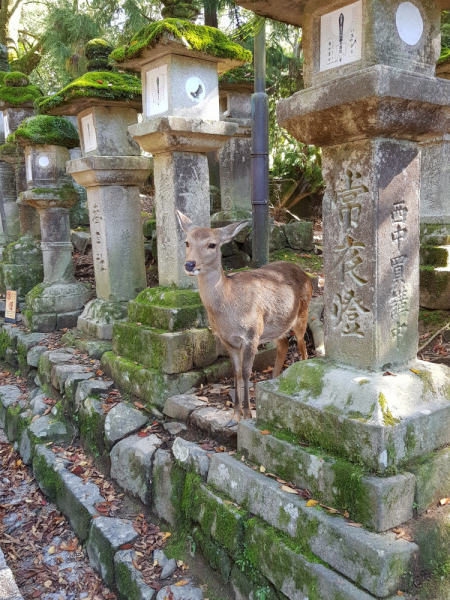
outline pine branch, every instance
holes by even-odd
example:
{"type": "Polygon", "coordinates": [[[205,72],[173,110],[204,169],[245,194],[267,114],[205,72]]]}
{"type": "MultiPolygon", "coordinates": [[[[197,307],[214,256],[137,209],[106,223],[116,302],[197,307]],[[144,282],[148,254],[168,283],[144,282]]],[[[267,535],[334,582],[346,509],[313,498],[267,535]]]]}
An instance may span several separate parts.
{"type": "Polygon", "coordinates": [[[10,18],[12,17],[19,6],[21,4],[22,0],[16,0],[16,1],[12,7],[7,13],[7,14],[8,19],[12,19],[10,18]]]}

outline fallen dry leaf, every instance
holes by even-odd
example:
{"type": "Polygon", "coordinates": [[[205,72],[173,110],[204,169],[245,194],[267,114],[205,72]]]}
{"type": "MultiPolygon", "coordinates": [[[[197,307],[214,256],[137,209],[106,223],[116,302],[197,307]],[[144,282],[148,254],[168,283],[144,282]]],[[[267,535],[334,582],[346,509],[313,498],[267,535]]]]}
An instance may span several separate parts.
{"type": "Polygon", "coordinates": [[[450,503],[450,498],[443,498],[439,500],[441,506],[444,506],[450,503]]]}
{"type": "Polygon", "coordinates": [[[184,586],[188,584],[189,584],[189,580],[182,580],[174,584],[176,586],[184,586]]]}
{"type": "Polygon", "coordinates": [[[259,469],[261,473],[265,473],[266,472],[266,468],[265,467],[261,465],[259,469]]]}
{"type": "MultiPolygon", "coordinates": [[[[297,494],[297,492],[296,490],[284,485],[280,487],[282,488],[281,489],[286,492],[289,493],[293,494],[297,494]]],[[[317,502],[316,503],[317,505],[317,502]]]]}
{"type": "Polygon", "coordinates": [[[262,436],[263,435],[267,435],[271,434],[271,432],[267,430],[264,430],[260,432],[262,436]]]}
{"type": "Polygon", "coordinates": [[[312,500],[308,500],[308,502],[306,504],[307,507],[314,507],[318,505],[320,503],[316,500],[310,499],[312,500]]]}

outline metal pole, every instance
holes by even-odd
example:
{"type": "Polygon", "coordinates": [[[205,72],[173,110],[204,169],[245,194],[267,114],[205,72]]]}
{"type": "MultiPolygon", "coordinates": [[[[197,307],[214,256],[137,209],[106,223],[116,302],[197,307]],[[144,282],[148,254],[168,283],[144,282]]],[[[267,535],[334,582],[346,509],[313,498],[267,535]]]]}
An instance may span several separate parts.
{"type": "Polygon", "coordinates": [[[252,96],[252,151],[251,155],[252,179],[253,236],[252,246],[253,258],[254,267],[261,267],[268,263],[269,257],[269,208],[268,204],[269,194],[269,107],[268,96],[265,91],[266,87],[266,30],[265,19],[260,29],[256,34],[254,41],[254,56],[255,92],[252,96]]]}

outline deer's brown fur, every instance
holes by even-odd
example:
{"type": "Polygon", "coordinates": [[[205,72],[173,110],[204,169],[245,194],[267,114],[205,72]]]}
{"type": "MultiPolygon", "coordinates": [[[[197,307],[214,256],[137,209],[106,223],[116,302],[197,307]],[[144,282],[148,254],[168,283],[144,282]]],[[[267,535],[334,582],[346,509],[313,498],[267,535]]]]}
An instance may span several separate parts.
{"type": "Polygon", "coordinates": [[[312,293],[312,288],[308,275],[294,264],[282,261],[269,264],[257,270],[240,272],[229,276],[224,273],[221,262],[221,245],[230,241],[248,222],[234,223],[222,228],[213,229],[197,227],[184,215],[177,210],[179,222],[186,235],[186,273],[198,276],[199,293],[207,312],[211,327],[229,353],[234,369],[236,397],[234,413],[230,426],[239,421],[242,415],[244,419],[252,418],[249,401],[249,384],[254,358],[259,344],[275,340],[277,347],[277,355],[273,375],[274,379],[280,374],[288,351],[287,331],[294,330],[302,359],[308,359],[304,336],[307,324],[308,309],[312,293]]]}

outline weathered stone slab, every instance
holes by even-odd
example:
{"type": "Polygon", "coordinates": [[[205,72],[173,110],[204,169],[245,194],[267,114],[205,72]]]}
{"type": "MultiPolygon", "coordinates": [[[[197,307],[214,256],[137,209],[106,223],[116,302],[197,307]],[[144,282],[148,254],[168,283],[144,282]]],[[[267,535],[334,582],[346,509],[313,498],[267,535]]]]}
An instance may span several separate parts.
{"type": "Polygon", "coordinates": [[[237,437],[237,425],[233,427],[225,427],[232,420],[233,410],[231,409],[223,411],[213,407],[206,407],[201,409],[194,411],[189,418],[189,424],[208,433],[217,438],[231,442],[231,441],[235,442],[237,437]]]}
{"type": "Polygon", "coordinates": [[[62,403],[65,413],[69,415],[73,415],[75,408],[75,395],[79,384],[83,381],[89,380],[94,378],[94,374],[91,372],[76,371],[69,374],[65,380],[64,385],[64,393],[62,403]]]}
{"type": "Polygon", "coordinates": [[[282,478],[310,491],[314,498],[320,498],[323,503],[341,510],[348,510],[352,519],[363,524],[373,530],[380,532],[393,528],[413,518],[413,510],[415,486],[415,477],[410,472],[384,478],[362,476],[360,467],[354,465],[341,459],[337,461],[322,450],[300,447],[292,436],[292,443],[278,438],[276,432],[272,435],[261,435],[261,431],[253,421],[247,420],[239,422],[238,431],[238,451],[242,453],[254,463],[263,465],[269,471],[278,475],[282,478]]]}
{"type": "Polygon", "coordinates": [[[204,479],[206,479],[209,470],[210,462],[210,457],[208,456],[208,452],[196,444],[185,440],[177,436],[172,447],[172,451],[175,458],[182,467],[199,475],[204,479]]]}
{"type": "Polygon", "coordinates": [[[94,373],[84,366],[76,364],[62,364],[53,366],[51,370],[51,382],[53,386],[60,392],[64,392],[65,388],[65,383],[67,379],[71,376],[75,374],[83,374],[90,371],[90,376],[93,377],[94,373]]]}
{"type": "Polygon", "coordinates": [[[201,371],[191,371],[170,375],[154,369],[145,369],[139,364],[108,352],[102,356],[101,364],[102,368],[114,381],[119,389],[124,393],[128,393],[138,397],[143,401],[160,407],[164,406],[165,400],[169,397],[185,393],[193,387],[196,387],[205,382],[205,374],[201,371]]]}
{"type": "Polygon", "coordinates": [[[87,397],[81,404],[78,411],[79,419],[80,436],[81,442],[87,454],[92,456],[108,470],[109,466],[108,461],[108,455],[109,449],[105,440],[104,432],[106,415],[101,402],[95,398],[87,397]]]}
{"type": "Polygon", "coordinates": [[[320,358],[295,363],[276,379],[255,384],[258,424],[283,429],[331,453],[346,456],[352,462],[360,461],[374,471],[383,471],[394,465],[408,465],[415,457],[425,456],[436,449],[450,443],[450,372],[446,366],[420,361],[414,361],[403,367],[392,368],[396,377],[385,377],[382,370],[377,372],[361,370],[320,358]]]}
{"type": "Polygon", "coordinates": [[[73,350],[69,351],[65,348],[62,349],[46,351],[41,356],[38,363],[38,370],[40,379],[43,384],[51,385],[51,373],[53,365],[63,364],[69,362],[73,356],[73,350]]]}
{"type": "Polygon", "coordinates": [[[151,504],[152,475],[152,466],[154,455],[161,443],[157,436],[151,435],[145,438],[141,438],[136,435],[119,441],[114,447],[111,452],[111,477],[117,481],[121,487],[135,496],[140,498],[144,504],[151,504]]]}
{"type": "Polygon", "coordinates": [[[293,249],[308,251],[312,250],[314,246],[313,237],[313,222],[301,221],[303,222],[295,222],[283,225],[283,229],[286,237],[288,246],[293,249]]]}
{"type": "Polygon", "coordinates": [[[174,600],[202,600],[204,596],[203,595],[203,591],[199,588],[194,588],[191,583],[187,585],[182,587],[177,587],[173,585],[164,587],[159,591],[156,600],[164,600],[165,597],[169,597],[174,600]]]}
{"type": "Polygon", "coordinates": [[[5,385],[0,387],[0,427],[4,428],[5,426],[6,412],[8,407],[12,404],[18,401],[21,394],[20,388],[12,385],[5,385]]]}
{"type": "Polygon", "coordinates": [[[0,568],[0,600],[24,600],[16,584],[12,571],[8,568],[0,568]]]}
{"type": "Polygon", "coordinates": [[[208,478],[208,483],[220,490],[241,505],[245,503],[251,512],[258,515],[268,523],[294,537],[301,535],[311,551],[335,569],[373,594],[382,597],[395,593],[398,589],[402,589],[403,577],[412,567],[418,548],[415,544],[396,539],[394,534],[375,534],[348,526],[344,519],[332,516],[306,506],[306,502],[298,497],[281,490],[278,483],[256,472],[228,455],[217,454],[212,457],[208,478]],[[311,532],[306,535],[301,534],[306,531],[311,532]]]}
{"type": "Polygon", "coordinates": [[[36,345],[28,351],[27,356],[27,364],[33,367],[38,367],[39,360],[42,354],[48,350],[47,346],[43,345],[42,346],[38,345],[36,345]]]}
{"type": "Polygon", "coordinates": [[[114,560],[115,553],[122,545],[131,543],[138,537],[138,533],[134,529],[130,521],[105,517],[100,517],[93,520],[91,524],[86,548],[90,563],[95,570],[100,575],[107,586],[112,589],[115,587],[114,560]]]}
{"type": "Polygon", "coordinates": [[[46,398],[46,394],[40,394],[36,396],[29,402],[30,407],[32,411],[33,415],[42,415],[49,406],[43,402],[46,398]]]}
{"type": "Polygon", "coordinates": [[[445,448],[411,464],[408,468],[416,476],[415,497],[416,508],[419,514],[421,514],[442,498],[450,497],[450,448],[445,448]]]}
{"type": "Polygon", "coordinates": [[[434,310],[450,310],[450,303],[449,299],[450,289],[450,269],[446,268],[435,268],[422,266],[420,269],[420,304],[422,307],[434,310]]]}
{"type": "Polygon", "coordinates": [[[114,381],[106,381],[91,379],[86,381],[82,381],[78,386],[75,395],[75,412],[78,411],[83,401],[87,398],[91,396],[101,395],[103,394],[106,396],[110,390],[114,387],[114,381]]]}
{"type": "Polygon", "coordinates": [[[118,441],[142,428],[148,420],[148,417],[138,410],[134,408],[129,404],[125,402],[121,402],[112,408],[108,413],[105,420],[105,436],[110,448],[118,441]]]}
{"type": "Polygon", "coordinates": [[[181,394],[183,395],[174,396],[166,400],[163,411],[164,414],[169,417],[183,422],[187,422],[192,412],[200,407],[204,407],[205,403],[203,401],[199,400],[197,396],[190,394],[181,394]]]}
{"type": "Polygon", "coordinates": [[[137,558],[133,550],[123,550],[116,552],[114,559],[115,582],[118,593],[119,600],[152,600],[156,594],[155,590],[151,588],[144,582],[140,573],[133,565],[133,561],[137,558]]]}
{"type": "Polygon", "coordinates": [[[438,509],[424,514],[419,518],[411,521],[408,525],[408,531],[420,549],[420,559],[421,567],[431,572],[435,572],[448,563],[449,557],[450,531],[450,506],[443,506],[438,509]]]}
{"type": "Polygon", "coordinates": [[[183,487],[173,477],[176,468],[171,454],[167,450],[158,449],[155,454],[153,466],[153,502],[152,509],[156,516],[162,519],[173,527],[177,526],[177,513],[176,508],[173,504],[173,498],[177,497],[181,498],[183,487]]]}

